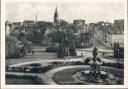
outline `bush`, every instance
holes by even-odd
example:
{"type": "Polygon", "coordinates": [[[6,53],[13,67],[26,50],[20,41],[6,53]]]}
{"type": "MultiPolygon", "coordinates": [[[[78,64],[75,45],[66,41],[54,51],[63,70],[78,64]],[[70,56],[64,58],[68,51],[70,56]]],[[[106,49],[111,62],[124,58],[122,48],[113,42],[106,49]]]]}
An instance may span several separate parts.
{"type": "Polygon", "coordinates": [[[55,48],[46,48],[46,52],[57,52],[57,49],[55,48]]]}
{"type": "Polygon", "coordinates": [[[41,64],[37,63],[32,63],[34,64],[30,64],[30,66],[41,66],[41,64]]]}
{"type": "Polygon", "coordinates": [[[19,58],[25,56],[28,49],[30,50],[31,49],[31,45],[30,42],[27,41],[25,37],[21,37],[19,34],[18,37],[12,36],[6,36],[6,58],[19,58]]]}
{"type": "Polygon", "coordinates": [[[124,48],[122,47],[120,47],[119,43],[114,43],[114,48],[113,46],[114,54],[113,56],[116,58],[124,58],[124,48]]]}

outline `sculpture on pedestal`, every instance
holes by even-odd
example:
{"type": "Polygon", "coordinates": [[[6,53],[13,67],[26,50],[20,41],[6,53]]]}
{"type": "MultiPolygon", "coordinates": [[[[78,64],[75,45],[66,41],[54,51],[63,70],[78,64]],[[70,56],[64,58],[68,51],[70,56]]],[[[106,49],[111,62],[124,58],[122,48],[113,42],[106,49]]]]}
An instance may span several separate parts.
{"type": "Polygon", "coordinates": [[[71,77],[73,77],[75,82],[78,84],[116,84],[119,79],[108,71],[102,67],[101,68],[102,62],[101,60],[98,56],[97,58],[98,53],[98,49],[95,47],[92,52],[93,53],[93,57],[89,59],[89,67],[87,67],[87,66],[76,73],[71,77]]]}
{"type": "Polygon", "coordinates": [[[91,66],[90,72],[95,75],[98,74],[100,74],[100,66],[102,63],[102,62],[98,56],[97,58],[98,53],[98,49],[95,47],[93,50],[93,57],[90,61],[90,68],[91,66]]]}

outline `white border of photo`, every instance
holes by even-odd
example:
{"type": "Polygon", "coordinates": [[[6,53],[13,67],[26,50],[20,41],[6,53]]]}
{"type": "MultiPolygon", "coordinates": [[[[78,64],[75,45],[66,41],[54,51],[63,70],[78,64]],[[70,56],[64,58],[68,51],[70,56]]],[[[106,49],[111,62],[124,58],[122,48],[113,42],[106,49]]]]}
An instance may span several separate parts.
{"type": "Polygon", "coordinates": [[[0,51],[1,55],[1,85],[2,89],[9,88],[9,89],[13,88],[11,89],[18,88],[16,89],[22,88],[29,89],[42,88],[46,89],[51,88],[69,88],[67,89],[72,88],[128,88],[128,53],[127,55],[128,51],[128,26],[127,22],[128,24],[127,13],[127,0],[1,0],[1,53],[0,51]],[[5,19],[6,13],[5,8],[6,2],[12,3],[15,2],[61,2],[59,3],[64,2],[75,2],[73,3],[82,2],[82,3],[89,2],[93,3],[108,2],[123,2],[125,3],[124,8],[125,15],[124,19],[125,23],[124,28],[125,26],[124,33],[124,45],[125,49],[124,52],[125,50],[124,59],[124,85],[6,85],[5,82],[5,28],[4,30],[5,26],[5,19]]]}

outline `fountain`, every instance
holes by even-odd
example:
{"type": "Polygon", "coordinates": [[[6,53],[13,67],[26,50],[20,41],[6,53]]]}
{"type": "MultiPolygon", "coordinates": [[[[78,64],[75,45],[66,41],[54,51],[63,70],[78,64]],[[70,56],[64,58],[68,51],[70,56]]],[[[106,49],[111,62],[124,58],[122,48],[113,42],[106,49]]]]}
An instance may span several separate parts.
{"type": "Polygon", "coordinates": [[[96,56],[98,55],[98,49],[95,47],[93,50],[93,57],[90,59],[89,64],[89,68],[83,69],[82,69],[71,76],[73,77],[75,82],[78,84],[86,84],[90,85],[94,84],[101,85],[107,85],[105,84],[109,85],[113,85],[116,84],[120,81],[118,77],[114,76],[114,75],[103,68],[101,68],[102,62],[100,58],[96,56]]]}

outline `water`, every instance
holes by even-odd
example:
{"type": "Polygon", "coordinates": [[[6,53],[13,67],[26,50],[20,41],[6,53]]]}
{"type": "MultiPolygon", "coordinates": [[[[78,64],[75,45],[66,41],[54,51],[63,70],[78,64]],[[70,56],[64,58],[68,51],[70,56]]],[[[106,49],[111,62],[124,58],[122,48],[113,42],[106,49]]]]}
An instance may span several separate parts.
{"type": "Polygon", "coordinates": [[[34,82],[34,79],[30,79],[22,78],[6,78],[6,84],[12,84],[10,85],[15,84],[20,84],[27,85],[36,84],[36,82],[34,82]]]}

